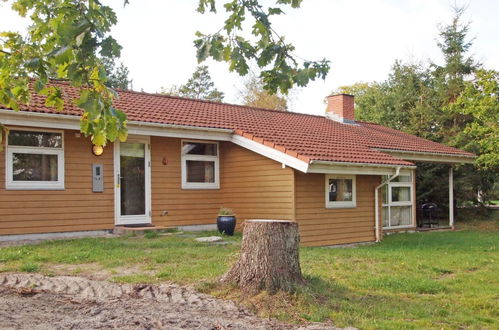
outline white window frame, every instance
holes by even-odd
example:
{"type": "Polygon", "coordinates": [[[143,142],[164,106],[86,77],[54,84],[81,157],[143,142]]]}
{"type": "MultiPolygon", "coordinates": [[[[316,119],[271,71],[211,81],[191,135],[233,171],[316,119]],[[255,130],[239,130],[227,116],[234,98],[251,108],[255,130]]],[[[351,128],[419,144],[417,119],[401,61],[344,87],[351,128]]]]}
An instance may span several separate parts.
{"type": "Polygon", "coordinates": [[[329,174],[325,174],[325,207],[329,209],[342,208],[356,208],[356,175],[347,175],[329,174]],[[334,202],[329,201],[329,179],[348,179],[352,180],[352,201],[332,201],[334,202]]]}
{"type": "Polygon", "coordinates": [[[220,150],[218,142],[202,140],[181,140],[180,150],[181,152],[181,169],[182,185],[182,189],[219,189],[220,187],[219,164],[220,150]],[[210,161],[214,162],[214,182],[195,182],[187,182],[187,160],[196,161],[210,161]],[[184,143],[193,143],[216,144],[216,156],[206,155],[201,155],[183,154],[183,147],[184,143]]]}
{"type": "Polygon", "coordinates": [[[406,182],[390,182],[387,184],[388,198],[388,203],[382,203],[382,208],[386,207],[388,214],[388,226],[384,226],[383,229],[394,229],[414,227],[414,225],[412,222],[414,209],[413,204],[413,187],[412,172],[409,176],[410,180],[406,182]],[[399,207],[401,206],[411,206],[411,224],[405,225],[391,226],[391,207],[399,207]],[[392,187],[408,187],[410,190],[409,197],[410,195],[410,201],[398,201],[396,202],[392,201],[392,187]]]}
{"type": "Polygon", "coordinates": [[[65,169],[64,164],[65,160],[64,153],[65,146],[64,139],[64,131],[58,130],[31,128],[26,128],[12,127],[8,130],[15,131],[42,132],[53,133],[57,133],[61,134],[62,144],[61,148],[40,147],[18,146],[10,146],[8,140],[8,135],[6,138],[6,154],[5,152],[6,169],[5,173],[6,177],[6,190],[65,190],[65,169]],[[36,154],[57,155],[58,171],[58,181],[13,181],[13,153],[36,154]]]}

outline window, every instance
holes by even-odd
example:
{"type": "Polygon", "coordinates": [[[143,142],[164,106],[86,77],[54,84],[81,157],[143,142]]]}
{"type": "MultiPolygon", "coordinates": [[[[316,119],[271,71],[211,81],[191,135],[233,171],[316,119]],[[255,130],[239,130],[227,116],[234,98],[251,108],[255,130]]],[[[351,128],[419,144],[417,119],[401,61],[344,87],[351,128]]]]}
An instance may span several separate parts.
{"type": "Polygon", "coordinates": [[[187,189],[219,189],[219,166],[218,143],[211,143],[192,141],[182,141],[182,188],[187,189]]]}
{"type": "MultiPolygon", "coordinates": [[[[382,201],[383,223],[384,228],[408,227],[412,226],[412,188],[413,190],[412,181],[412,177],[409,175],[400,175],[386,185],[382,189],[382,201]]],[[[383,180],[385,180],[389,177],[384,177],[383,180]]]]}
{"type": "Polygon", "coordinates": [[[330,175],[326,175],[325,189],[326,191],[326,208],[352,208],[356,207],[356,180],[355,176],[346,176],[330,175]]]}
{"type": "Polygon", "coordinates": [[[63,136],[63,132],[29,130],[13,129],[9,131],[7,139],[6,162],[6,189],[38,189],[42,190],[47,189],[64,189],[64,157],[63,136]]]}

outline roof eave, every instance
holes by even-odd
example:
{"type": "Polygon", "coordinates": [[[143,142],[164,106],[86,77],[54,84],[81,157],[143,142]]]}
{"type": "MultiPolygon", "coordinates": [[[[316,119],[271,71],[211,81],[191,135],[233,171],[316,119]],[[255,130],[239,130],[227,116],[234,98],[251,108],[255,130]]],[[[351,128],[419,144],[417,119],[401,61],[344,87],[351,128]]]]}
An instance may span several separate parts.
{"type": "Polygon", "coordinates": [[[397,168],[400,168],[402,173],[406,175],[413,171],[417,167],[414,165],[392,164],[359,163],[349,162],[341,162],[317,160],[312,160],[307,173],[341,174],[360,175],[393,175],[397,168]]]}
{"type": "Polygon", "coordinates": [[[389,164],[377,163],[345,162],[334,161],[316,160],[311,160],[310,164],[313,165],[313,164],[322,165],[333,165],[350,166],[355,165],[353,166],[372,167],[379,167],[394,168],[398,167],[405,168],[416,168],[416,166],[414,165],[400,164],[389,164]]]}
{"type": "Polygon", "coordinates": [[[464,163],[469,164],[473,164],[477,157],[476,155],[456,154],[447,153],[429,152],[422,152],[403,150],[396,149],[376,148],[372,149],[389,154],[395,157],[409,161],[432,162],[438,163],[453,164],[464,163]]]}
{"type": "MultiPolygon", "coordinates": [[[[224,141],[229,141],[234,130],[228,129],[181,125],[134,121],[128,121],[128,133],[131,135],[145,135],[169,137],[209,139],[224,141]]],[[[29,111],[17,111],[6,109],[0,109],[0,122],[5,125],[67,129],[76,130],[80,130],[80,116],[59,114],[33,112],[29,111]]]]}

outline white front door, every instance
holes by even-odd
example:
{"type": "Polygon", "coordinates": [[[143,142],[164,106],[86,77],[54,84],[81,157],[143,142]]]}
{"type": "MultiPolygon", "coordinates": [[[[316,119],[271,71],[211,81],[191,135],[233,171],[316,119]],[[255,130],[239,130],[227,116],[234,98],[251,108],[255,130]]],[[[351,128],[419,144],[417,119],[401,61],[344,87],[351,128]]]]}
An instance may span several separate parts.
{"type": "Polygon", "coordinates": [[[148,137],[129,137],[126,142],[116,142],[114,151],[115,187],[115,203],[116,225],[126,225],[151,224],[151,188],[150,165],[150,146],[148,137]]]}

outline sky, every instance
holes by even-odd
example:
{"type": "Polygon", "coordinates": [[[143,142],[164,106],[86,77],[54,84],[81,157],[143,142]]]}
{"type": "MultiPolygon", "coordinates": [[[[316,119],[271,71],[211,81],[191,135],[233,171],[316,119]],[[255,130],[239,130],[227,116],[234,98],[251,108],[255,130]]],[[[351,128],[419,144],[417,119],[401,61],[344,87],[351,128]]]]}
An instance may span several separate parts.
{"type": "MultiPolygon", "coordinates": [[[[441,64],[443,60],[437,45],[439,26],[450,23],[453,15],[451,7],[456,1],[448,0],[304,0],[300,9],[286,8],[286,15],[273,18],[274,29],[296,46],[295,55],[308,60],[317,60],[325,58],[331,61],[331,69],[326,79],[313,82],[306,87],[293,90],[290,95],[290,111],[323,115],[325,107],[323,99],[339,86],[352,84],[356,82],[382,81],[386,79],[395,60],[426,63],[430,60],[441,64]]],[[[147,92],[158,92],[161,87],[184,84],[193,73],[197,64],[193,42],[196,31],[210,33],[219,30],[223,21],[223,15],[206,14],[202,15],[195,12],[198,0],[130,0],[130,4],[123,8],[123,0],[101,0],[114,8],[118,16],[118,24],[112,29],[112,34],[123,47],[121,61],[129,68],[134,90],[143,90],[147,92]]],[[[467,9],[463,18],[470,23],[469,37],[475,39],[470,53],[487,68],[499,70],[499,18],[499,0],[467,0],[457,1],[457,5],[466,5],[467,9]]],[[[227,63],[208,61],[209,70],[217,88],[226,94],[225,103],[239,103],[243,79],[236,74],[229,72],[227,63]]],[[[26,27],[26,23],[9,10],[9,3],[0,2],[0,31],[12,30],[23,31],[26,27]]],[[[223,10],[220,5],[226,0],[218,0],[219,12],[223,10]]],[[[270,0],[261,0],[266,3],[276,3],[270,0]]]]}

